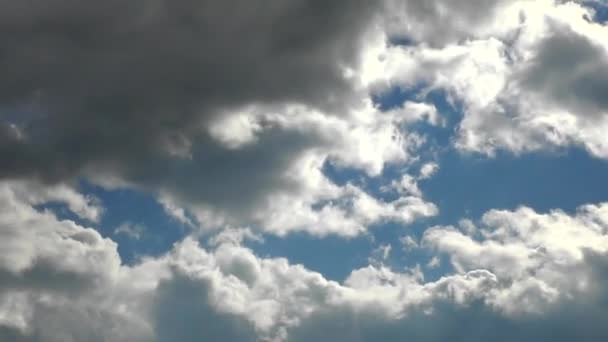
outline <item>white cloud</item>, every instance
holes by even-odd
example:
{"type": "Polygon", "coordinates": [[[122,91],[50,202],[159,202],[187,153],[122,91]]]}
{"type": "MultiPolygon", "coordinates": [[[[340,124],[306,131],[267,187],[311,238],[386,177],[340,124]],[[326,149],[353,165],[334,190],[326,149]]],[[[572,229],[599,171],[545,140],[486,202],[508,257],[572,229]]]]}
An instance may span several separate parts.
{"type": "Polygon", "coordinates": [[[21,180],[2,183],[3,185],[11,188],[14,196],[30,204],[37,205],[52,202],[66,205],[68,209],[82,219],[88,220],[92,222],[99,222],[104,210],[98,199],[89,195],[84,195],[75,190],[72,186],[65,184],[45,185],[35,181],[25,181],[21,180]]]}
{"type": "MultiPolygon", "coordinates": [[[[1,183],[0,188],[0,228],[2,251],[1,265],[3,269],[15,275],[25,272],[33,272],[31,276],[36,276],[36,272],[46,272],[45,268],[51,264],[62,271],[56,274],[58,282],[64,272],[66,277],[76,276],[80,273],[91,272],[91,268],[99,267],[111,273],[115,272],[118,264],[117,254],[110,252],[114,245],[112,241],[104,239],[93,229],[82,229],[71,221],[57,221],[49,211],[41,212],[36,211],[32,206],[42,203],[39,194],[43,193],[48,201],[63,197],[65,189],[61,188],[56,196],[52,194],[54,189],[42,190],[38,192],[31,193],[28,188],[18,183],[1,183]],[[25,191],[33,196],[23,196],[25,191]]],[[[72,196],[76,193],[66,192],[72,196]]]]}
{"type": "MultiPolygon", "coordinates": [[[[608,88],[608,27],[588,20],[592,10],[580,3],[556,1],[512,1],[466,2],[476,10],[461,12],[451,7],[460,5],[439,1],[420,3],[410,1],[401,3],[425,13],[418,21],[429,20],[429,25],[413,25],[410,29],[428,38],[430,43],[408,46],[387,46],[381,53],[384,57],[378,68],[377,80],[369,83],[410,87],[425,83],[429,89],[446,89],[454,104],[461,104],[464,116],[459,128],[456,146],[464,150],[493,154],[500,148],[519,153],[541,149],[574,145],[583,147],[598,158],[608,157],[608,146],[603,134],[607,126],[607,105],[604,94],[608,88]],[[434,25],[439,16],[447,25],[434,25]],[[471,30],[458,30],[458,23],[471,30]],[[433,44],[435,35],[442,44],[433,44]],[[445,34],[444,28],[454,34],[445,34]]],[[[407,21],[401,21],[402,28],[408,32],[407,21]]]]}
{"type": "MultiPolygon", "coordinates": [[[[608,273],[608,204],[583,206],[574,216],[556,210],[543,215],[525,207],[514,211],[490,211],[482,218],[480,226],[469,235],[450,227],[434,227],[425,234],[423,245],[447,254],[458,272],[433,281],[426,281],[419,267],[400,273],[380,265],[355,269],[343,283],[328,280],[319,274],[281,258],[260,258],[234,238],[218,238],[210,249],[203,249],[192,237],[178,243],[168,255],[145,259],[133,266],[120,265],[115,244],[91,230],[67,221],[60,221],[50,213],[38,212],[17,196],[12,186],[3,186],[0,192],[0,227],[5,227],[0,246],[5,251],[0,258],[0,338],[18,341],[167,341],[176,340],[290,341],[313,340],[321,336],[340,341],[397,341],[417,336],[423,341],[441,341],[451,334],[459,334],[469,341],[485,341],[494,333],[504,334],[506,340],[544,338],[557,331],[577,331],[569,335],[589,341],[603,341],[589,336],[602,336],[607,333],[601,319],[606,310],[596,298],[608,298],[608,293],[602,283],[608,273]],[[587,330],[573,329],[581,321],[565,320],[562,312],[565,305],[588,321],[587,330]],[[474,332],[459,325],[463,319],[475,321],[484,332],[474,332]]],[[[388,248],[382,247],[382,257],[388,256],[388,248]]]]}
{"type": "Polygon", "coordinates": [[[390,244],[383,244],[372,250],[371,254],[368,258],[368,263],[372,265],[382,265],[389,259],[392,249],[392,245],[390,244]]]}
{"type": "Polygon", "coordinates": [[[115,228],[113,234],[116,235],[124,235],[132,239],[139,240],[145,232],[146,228],[143,224],[134,224],[130,222],[124,222],[115,228]]]}
{"type": "Polygon", "coordinates": [[[430,163],[426,163],[421,167],[418,178],[421,179],[428,179],[435,175],[439,169],[439,165],[437,163],[431,162],[430,163]]]}
{"type": "Polygon", "coordinates": [[[499,281],[509,285],[514,291],[499,293],[491,301],[496,305],[509,312],[525,310],[537,310],[563,296],[568,296],[589,286],[593,275],[579,274],[576,270],[584,270],[590,254],[605,255],[608,251],[608,204],[582,206],[573,217],[559,210],[546,214],[539,214],[528,208],[523,207],[514,212],[493,210],[485,214],[481,221],[482,226],[469,233],[460,231],[452,227],[435,227],[425,232],[424,243],[448,255],[456,269],[462,272],[467,270],[480,268],[488,270],[497,276],[499,281]]]}
{"type": "Polygon", "coordinates": [[[388,202],[375,198],[354,185],[348,184],[343,187],[339,188],[337,194],[332,197],[326,197],[323,201],[311,203],[288,197],[283,198],[279,197],[272,199],[269,216],[267,211],[260,212],[259,219],[263,221],[267,230],[279,235],[284,235],[293,231],[305,231],[313,235],[322,236],[333,234],[348,237],[352,237],[364,233],[370,225],[391,222],[409,224],[417,219],[436,215],[438,211],[435,205],[415,196],[404,196],[388,202]],[[312,208],[316,203],[319,208],[312,208]]]}
{"type": "Polygon", "coordinates": [[[419,245],[415,238],[409,235],[407,235],[400,238],[399,239],[400,243],[401,243],[404,250],[406,251],[410,251],[419,247],[419,245]]]}
{"type": "Polygon", "coordinates": [[[429,261],[426,266],[431,269],[433,269],[439,267],[441,264],[441,260],[437,256],[433,256],[429,261]]]}
{"type": "Polygon", "coordinates": [[[231,149],[241,148],[247,145],[255,142],[257,132],[261,130],[262,128],[260,123],[255,121],[256,113],[252,113],[247,111],[255,111],[256,108],[251,107],[245,109],[243,114],[235,114],[227,113],[223,116],[221,116],[209,125],[208,129],[211,136],[219,141],[231,149]]]}
{"type": "MultiPolygon", "coordinates": [[[[170,191],[163,192],[162,201],[173,212],[178,208],[183,208],[177,218],[181,221],[188,221],[184,209],[192,213],[206,229],[214,229],[226,226],[251,226],[268,233],[283,235],[296,231],[302,231],[319,236],[331,234],[351,237],[365,232],[370,225],[391,221],[408,224],[419,218],[436,215],[437,209],[433,204],[425,201],[419,191],[388,202],[379,199],[352,183],[338,185],[323,172],[327,162],[339,169],[347,168],[356,170],[362,176],[374,178],[382,176],[382,172],[387,165],[406,165],[416,160],[413,156],[423,143],[423,137],[407,131],[408,124],[423,120],[435,123],[439,121],[435,107],[422,103],[407,102],[400,107],[383,113],[368,100],[348,113],[326,113],[315,109],[297,105],[277,106],[251,106],[235,115],[235,121],[247,122],[256,127],[256,139],[246,139],[248,143],[232,145],[233,153],[241,153],[249,158],[261,158],[256,149],[268,149],[267,154],[276,148],[287,149],[279,152],[285,156],[271,156],[284,159],[280,165],[259,165],[260,169],[273,168],[274,179],[248,178],[246,170],[238,170],[243,176],[238,182],[248,182],[248,187],[259,189],[262,185],[255,182],[268,182],[268,186],[254,203],[247,203],[248,209],[237,212],[214,200],[207,203],[191,202],[170,191]],[[300,141],[291,147],[282,143],[283,139],[289,139],[289,144],[300,141]]],[[[231,134],[241,134],[229,125],[224,127],[231,134]]],[[[231,156],[226,153],[224,162],[231,163],[231,156]]],[[[218,194],[220,199],[228,195],[218,194]]]]}

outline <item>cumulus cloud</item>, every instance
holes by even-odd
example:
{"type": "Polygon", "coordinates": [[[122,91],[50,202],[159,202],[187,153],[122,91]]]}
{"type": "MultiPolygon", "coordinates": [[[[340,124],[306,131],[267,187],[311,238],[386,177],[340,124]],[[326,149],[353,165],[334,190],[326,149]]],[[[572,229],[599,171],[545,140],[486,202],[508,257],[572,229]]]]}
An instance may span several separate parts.
{"type": "MultiPolygon", "coordinates": [[[[485,214],[474,231],[465,227],[434,227],[426,232],[421,246],[447,254],[455,271],[436,280],[426,282],[419,268],[399,272],[378,264],[354,270],[343,283],[328,280],[319,274],[281,258],[261,258],[239,243],[243,240],[225,237],[216,240],[212,247],[206,249],[190,237],[178,243],[170,253],[157,258],[146,258],[132,266],[121,265],[114,243],[99,236],[97,232],[68,221],[61,221],[49,212],[38,211],[16,194],[16,186],[4,186],[0,195],[0,209],[4,234],[12,231],[13,236],[0,240],[3,253],[0,264],[3,282],[0,286],[0,335],[2,340],[25,341],[174,341],[222,340],[245,341],[307,341],[319,339],[342,341],[395,341],[414,338],[423,341],[443,341],[449,337],[465,341],[549,339],[558,330],[561,340],[603,341],[608,334],[602,319],[607,312],[604,304],[608,295],[602,283],[608,273],[608,204],[583,206],[573,215],[558,211],[540,214],[526,207],[511,211],[494,210],[485,214]],[[29,246],[30,254],[22,253],[29,246]]],[[[237,237],[247,232],[234,230],[237,237]]]]}
{"type": "MultiPolygon", "coordinates": [[[[595,11],[588,3],[567,1],[501,1],[465,2],[476,9],[463,14],[456,10],[448,11],[456,2],[433,1],[425,3],[427,15],[420,18],[434,24],[434,17],[445,11],[446,25],[427,25],[425,31],[401,21],[394,22],[393,34],[414,32],[431,37],[435,35],[443,40],[434,43],[431,38],[422,39],[420,43],[403,46],[387,46],[375,83],[379,85],[398,85],[409,89],[423,84],[425,91],[440,89],[447,91],[453,106],[462,110],[463,118],[459,124],[456,145],[459,149],[493,155],[498,150],[507,150],[518,153],[558,147],[581,146],[597,157],[606,158],[606,141],[602,133],[606,126],[606,69],[608,47],[606,26],[591,19],[595,11]],[[452,29],[451,25],[459,22],[471,30],[452,29]],[[444,28],[450,30],[454,35],[441,32],[444,28]]],[[[403,2],[403,6],[413,6],[411,2],[403,2]]]]}
{"type": "Polygon", "coordinates": [[[569,297],[578,292],[587,290],[595,287],[595,274],[586,274],[588,264],[597,258],[601,259],[605,257],[608,246],[607,241],[608,222],[606,218],[607,204],[582,206],[573,217],[559,210],[546,214],[539,214],[528,208],[523,207],[513,212],[496,210],[486,213],[481,220],[482,226],[472,232],[468,228],[460,229],[452,227],[435,227],[425,232],[424,242],[449,256],[456,270],[483,268],[496,274],[499,281],[509,283],[514,292],[502,294],[493,299],[496,305],[513,312],[537,310],[563,296],[569,297]]]}
{"type": "MultiPolygon", "coordinates": [[[[3,269],[10,274],[36,278],[39,271],[43,274],[48,272],[60,282],[63,276],[70,277],[78,277],[79,273],[88,273],[95,265],[111,273],[115,270],[119,262],[117,253],[105,253],[115,244],[111,241],[103,239],[94,229],[82,229],[70,221],[57,222],[50,211],[39,212],[32,206],[39,203],[39,198],[20,196],[24,190],[23,184],[8,184],[2,183],[1,188],[2,195],[0,197],[2,201],[0,217],[2,231],[3,269]],[[46,269],[51,266],[60,266],[53,270],[46,269]],[[27,223],[28,227],[24,229],[23,224],[27,223]]],[[[48,196],[46,200],[58,198],[65,189],[60,188],[48,190],[47,194],[54,193],[59,196],[48,196]]],[[[42,285],[24,281],[22,285],[42,285]]],[[[11,279],[3,276],[4,280],[11,279]]],[[[61,289],[61,282],[57,286],[61,289]]]]}

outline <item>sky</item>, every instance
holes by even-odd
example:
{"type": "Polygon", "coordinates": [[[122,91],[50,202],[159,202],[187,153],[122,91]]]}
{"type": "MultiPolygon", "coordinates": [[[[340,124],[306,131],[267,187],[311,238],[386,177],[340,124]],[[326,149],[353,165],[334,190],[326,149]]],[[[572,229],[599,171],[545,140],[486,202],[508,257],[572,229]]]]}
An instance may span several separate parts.
{"type": "Polygon", "coordinates": [[[525,0],[262,0],[105,0],[0,0],[0,342],[339,341],[468,341],[606,341],[608,305],[608,5],[605,1],[525,0]]]}

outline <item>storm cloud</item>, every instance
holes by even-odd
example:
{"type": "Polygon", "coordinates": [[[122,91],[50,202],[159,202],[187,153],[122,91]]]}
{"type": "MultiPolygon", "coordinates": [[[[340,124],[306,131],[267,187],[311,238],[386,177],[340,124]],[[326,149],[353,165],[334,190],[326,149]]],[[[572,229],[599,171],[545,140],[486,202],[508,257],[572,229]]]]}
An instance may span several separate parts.
{"type": "Polygon", "coordinates": [[[83,177],[105,185],[131,185],[157,194],[161,192],[178,203],[213,203],[213,207],[232,212],[248,212],[265,200],[268,193],[279,190],[297,192],[299,183],[284,178],[284,173],[307,149],[330,145],[330,140],[317,133],[284,128],[272,123],[256,122],[256,129],[265,131],[265,135],[250,149],[235,149],[210,133],[211,126],[251,106],[261,107],[260,115],[295,105],[303,106],[302,116],[316,109],[340,117],[362,104],[357,84],[347,72],[359,68],[362,45],[382,6],[366,1],[195,1],[191,0],[79,1],[62,0],[15,2],[2,0],[0,4],[0,144],[1,178],[35,178],[50,183],[74,181],[83,177]]]}
{"type": "Polygon", "coordinates": [[[362,33],[367,29],[375,12],[372,4],[365,1],[156,1],[86,1],[53,0],[21,2],[0,1],[0,114],[2,125],[2,177],[31,175],[54,181],[76,175],[85,167],[98,167],[120,170],[142,163],[161,160],[177,150],[205,141],[196,141],[209,119],[225,109],[252,103],[304,103],[314,107],[339,108],[354,86],[346,79],[344,69],[357,66],[362,33]]]}

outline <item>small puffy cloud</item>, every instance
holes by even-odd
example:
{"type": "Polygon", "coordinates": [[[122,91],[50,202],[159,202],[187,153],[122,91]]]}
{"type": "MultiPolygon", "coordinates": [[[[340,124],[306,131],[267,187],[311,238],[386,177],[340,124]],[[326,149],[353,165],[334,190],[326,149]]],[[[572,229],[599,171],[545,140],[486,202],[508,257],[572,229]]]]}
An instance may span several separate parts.
{"type": "Polygon", "coordinates": [[[439,170],[439,166],[437,163],[431,162],[429,163],[425,163],[420,169],[419,175],[418,178],[421,179],[428,179],[435,175],[435,173],[439,170]]]}
{"type": "Polygon", "coordinates": [[[426,266],[426,267],[432,269],[439,267],[441,264],[441,260],[437,256],[433,256],[429,261],[426,266]]]}
{"type": "Polygon", "coordinates": [[[390,244],[384,244],[377,247],[372,251],[370,256],[368,258],[368,262],[373,265],[381,265],[389,259],[392,249],[392,245],[390,244]]]}
{"type": "Polygon", "coordinates": [[[113,234],[116,235],[123,235],[132,239],[136,240],[140,240],[146,229],[146,227],[141,224],[134,224],[130,222],[124,222],[115,228],[113,234]]]}
{"type": "Polygon", "coordinates": [[[407,235],[400,238],[399,239],[399,240],[402,246],[403,250],[408,251],[410,251],[419,247],[419,245],[415,238],[409,235],[407,235]]]}
{"type": "Polygon", "coordinates": [[[418,186],[416,178],[408,174],[402,176],[400,181],[393,181],[392,186],[397,192],[405,194],[410,194],[416,196],[422,196],[422,193],[418,186]]]}

